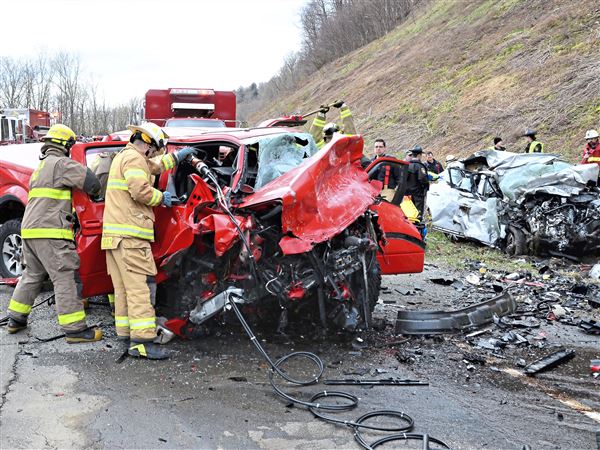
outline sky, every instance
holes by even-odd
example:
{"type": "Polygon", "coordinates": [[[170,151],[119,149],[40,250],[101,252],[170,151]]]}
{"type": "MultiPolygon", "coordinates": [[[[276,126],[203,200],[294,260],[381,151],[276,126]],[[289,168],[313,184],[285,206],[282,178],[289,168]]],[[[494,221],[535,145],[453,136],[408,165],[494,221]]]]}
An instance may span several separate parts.
{"type": "Polygon", "coordinates": [[[286,55],[298,50],[301,40],[299,24],[299,12],[305,0],[10,0],[2,2],[2,42],[0,56],[27,58],[43,52],[52,54],[58,51],[67,51],[79,56],[85,75],[98,85],[100,94],[112,105],[123,103],[133,97],[143,97],[147,90],[173,87],[210,88],[217,90],[231,90],[270,79],[280,68],[286,55]]]}

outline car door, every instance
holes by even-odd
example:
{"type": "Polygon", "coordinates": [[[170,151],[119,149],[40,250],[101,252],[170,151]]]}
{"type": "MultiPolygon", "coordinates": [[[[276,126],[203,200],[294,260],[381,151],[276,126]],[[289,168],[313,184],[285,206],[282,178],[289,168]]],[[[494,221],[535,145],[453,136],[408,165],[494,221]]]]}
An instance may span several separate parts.
{"type": "Polygon", "coordinates": [[[408,171],[408,163],[391,157],[383,157],[371,162],[366,169],[371,183],[383,192],[380,201],[369,208],[377,213],[379,224],[385,233],[385,241],[382,247],[383,252],[378,254],[378,258],[383,274],[419,273],[423,271],[424,259],[424,244],[418,230],[407,218],[400,206],[404,196],[408,171]],[[389,188],[392,176],[396,177],[393,189],[389,188]],[[387,187],[388,191],[384,191],[387,187]]]}
{"type": "MultiPolygon", "coordinates": [[[[78,222],[78,229],[76,235],[77,251],[80,257],[80,265],[79,274],[82,284],[82,296],[87,297],[109,293],[113,291],[112,282],[107,272],[105,255],[101,248],[102,222],[104,210],[104,199],[93,198],[81,190],[73,190],[73,206],[78,222]]],[[[81,143],[74,146],[71,152],[71,158],[92,169],[100,153],[112,153],[120,151],[127,144],[124,142],[114,142],[90,143],[81,143]]]]}

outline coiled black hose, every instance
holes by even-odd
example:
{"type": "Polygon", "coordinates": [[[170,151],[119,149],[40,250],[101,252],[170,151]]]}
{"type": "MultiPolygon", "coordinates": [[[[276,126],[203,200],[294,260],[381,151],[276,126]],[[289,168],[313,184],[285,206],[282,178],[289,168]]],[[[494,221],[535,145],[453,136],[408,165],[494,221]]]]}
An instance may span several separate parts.
{"type": "Polygon", "coordinates": [[[358,397],[342,391],[322,391],[315,394],[307,401],[296,398],[286,393],[276,385],[274,379],[275,373],[288,382],[300,386],[307,386],[317,384],[324,371],[324,364],[318,356],[310,352],[294,352],[286,355],[274,362],[260,344],[235,302],[233,298],[244,299],[235,293],[229,293],[228,301],[246,333],[257,350],[265,359],[270,366],[268,378],[273,390],[282,398],[289,402],[307,407],[312,414],[317,418],[330,423],[348,426],[354,430],[355,441],[365,449],[372,449],[387,442],[400,440],[417,439],[427,442],[433,442],[445,448],[450,448],[443,442],[425,435],[405,432],[412,430],[414,426],[414,420],[408,415],[402,412],[393,410],[385,410],[373,411],[363,415],[354,421],[343,420],[324,415],[325,411],[337,412],[350,411],[358,405],[358,397]],[[311,379],[303,380],[293,378],[280,368],[284,364],[294,358],[304,358],[316,366],[317,372],[311,379]],[[366,442],[360,431],[362,429],[392,433],[370,444],[366,442]],[[385,417],[399,419],[400,425],[394,426],[368,425],[366,421],[376,417],[385,417]],[[321,403],[319,399],[341,399],[342,403],[321,403]]]}

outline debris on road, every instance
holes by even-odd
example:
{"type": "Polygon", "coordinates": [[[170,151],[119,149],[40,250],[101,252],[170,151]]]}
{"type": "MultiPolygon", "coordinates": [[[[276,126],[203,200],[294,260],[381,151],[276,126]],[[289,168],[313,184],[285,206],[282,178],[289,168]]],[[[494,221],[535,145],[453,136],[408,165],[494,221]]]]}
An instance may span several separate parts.
{"type": "Polygon", "coordinates": [[[532,376],[536,374],[553,368],[572,359],[575,355],[575,350],[561,350],[546,356],[525,367],[524,373],[529,376],[532,376]]]}
{"type": "Polygon", "coordinates": [[[494,315],[502,317],[515,311],[517,305],[512,295],[506,293],[498,297],[461,309],[453,311],[399,311],[395,328],[397,334],[415,334],[420,335],[453,333],[485,325],[492,322],[494,315]]]}

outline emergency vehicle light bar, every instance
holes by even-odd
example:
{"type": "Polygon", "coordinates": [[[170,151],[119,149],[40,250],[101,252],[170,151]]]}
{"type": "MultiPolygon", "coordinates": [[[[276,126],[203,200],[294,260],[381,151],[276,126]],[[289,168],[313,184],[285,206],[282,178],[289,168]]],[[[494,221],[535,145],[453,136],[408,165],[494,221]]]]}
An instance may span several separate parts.
{"type": "Polygon", "coordinates": [[[182,109],[191,110],[212,110],[216,109],[214,104],[204,103],[173,103],[172,106],[172,110],[182,109]]]}
{"type": "Polygon", "coordinates": [[[215,95],[214,90],[210,89],[187,89],[177,88],[173,88],[168,92],[172,95],[215,95]]]}

